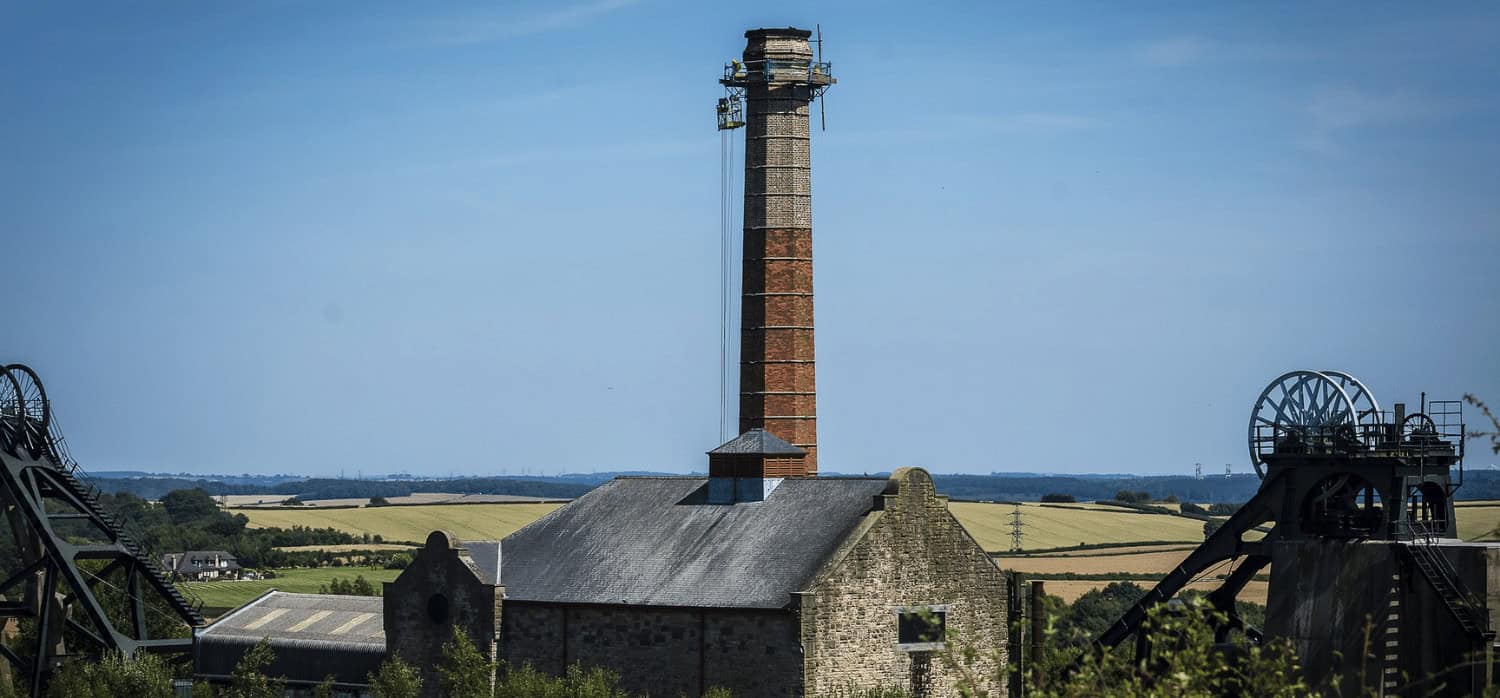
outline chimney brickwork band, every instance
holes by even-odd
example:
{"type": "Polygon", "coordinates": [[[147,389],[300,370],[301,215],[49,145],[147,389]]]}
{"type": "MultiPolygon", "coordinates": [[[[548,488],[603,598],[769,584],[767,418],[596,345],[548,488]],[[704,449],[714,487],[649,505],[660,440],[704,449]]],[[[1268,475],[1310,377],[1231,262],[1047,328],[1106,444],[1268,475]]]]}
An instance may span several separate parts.
{"type": "Polygon", "coordinates": [[[809,106],[815,92],[807,81],[807,63],[813,59],[807,31],[791,29],[748,31],[744,62],[748,73],[764,78],[747,81],[745,86],[746,112],[745,176],[740,419],[740,432],[759,427],[805,450],[805,475],[816,475],[817,466],[811,203],[810,127],[809,106]]]}

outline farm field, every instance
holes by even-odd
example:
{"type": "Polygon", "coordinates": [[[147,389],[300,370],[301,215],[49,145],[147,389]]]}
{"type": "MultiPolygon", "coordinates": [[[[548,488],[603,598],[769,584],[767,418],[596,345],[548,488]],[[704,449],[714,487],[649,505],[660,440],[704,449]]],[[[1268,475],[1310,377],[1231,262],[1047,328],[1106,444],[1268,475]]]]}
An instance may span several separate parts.
{"type": "Polygon", "coordinates": [[[188,582],[180,584],[200,597],[204,603],[206,614],[212,615],[223,610],[237,607],[271,589],[296,593],[318,593],[320,586],[327,586],[336,577],[351,581],[360,575],[373,584],[394,580],[400,571],[376,568],[354,567],[324,567],[320,568],[276,570],[277,578],[261,580],[188,582]]]}
{"type": "Polygon", "coordinates": [[[1095,574],[1120,573],[1165,575],[1177,566],[1190,554],[1191,550],[1164,550],[1121,554],[1009,556],[996,556],[995,560],[1000,569],[1017,571],[1028,574],[1095,574]]]}
{"type": "Polygon", "coordinates": [[[433,530],[444,529],[463,539],[490,540],[502,538],[560,507],[561,503],[518,503],[512,504],[432,505],[389,507],[326,509],[279,508],[275,509],[250,508],[233,510],[248,517],[250,527],[330,527],[356,534],[380,535],[387,542],[423,542],[433,530]]]}
{"type": "MultiPolygon", "coordinates": [[[[1048,595],[1060,597],[1070,604],[1083,594],[1091,590],[1103,588],[1112,582],[1108,580],[1098,581],[1044,580],[1045,591],[1048,595]]],[[[1267,603],[1268,591],[1268,582],[1253,581],[1248,583],[1238,596],[1238,600],[1264,605],[1267,603]]],[[[1209,592],[1218,586],[1220,580],[1208,580],[1188,585],[1188,589],[1209,592]]],[[[1133,581],[1131,582],[1145,589],[1150,589],[1154,582],[1133,581]]]]}
{"type": "MultiPolygon", "coordinates": [[[[1047,503],[1045,506],[1110,511],[1127,511],[1130,507],[1124,507],[1114,504],[1107,504],[1095,502],[1075,502],[1071,503],[1047,503]]],[[[1181,512],[1181,504],[1168,502],[1152,502],[1146,505],[1176,512],[1181,512]]]]}
{"type": "Polygon", "coordinates": [[[1500,502],[1487,501],[1485,502],[1455,502],[1455,509],[1460,537],[1466,540],[1500,540],[1500,536],[1492,535],[1500,526],[1500,502]]]}
{"type": "MultiPolygon", "coordinates": [[[[438,493],[415,493],[410,495],[388,497],[387,502],[392,505],[455,504],[534,502],[550,502],[565,501],[560,499],[512,495],[438,493]]],[[[229,508],[280,507],[289,495],[267,494],[227,495],[222,498],[229,508]]],[[[369,498],[338,498],[334,499],[306,499],[301,506],[312,507],[355,507],[368,505],[369,498]]]]}
{"type": "MultiPolygon", "coordinates": [[[[1124,544],[1148,541],[1198,543],[1203,540],[1203,521],[1172,515],[1143,513],[1116,507],[1090,508],[1023,503],[1020,507],[1023,526],[1022,549],[1043,549],[1098,544],[1124,544]]],[[[949,509],[986,551],[1005,551],[1011,548],[1011,520],[1014,506],[1009,504],[952,502],[949,509]]]]}
{"type": "Polygon", "coordinates": [[[345,544],[323,545],[283,546],[276,549],[286,552],[318,552],[341,553],[359,551],[404,551],[413,550],[415,546],[407,544],[345,544]]]}

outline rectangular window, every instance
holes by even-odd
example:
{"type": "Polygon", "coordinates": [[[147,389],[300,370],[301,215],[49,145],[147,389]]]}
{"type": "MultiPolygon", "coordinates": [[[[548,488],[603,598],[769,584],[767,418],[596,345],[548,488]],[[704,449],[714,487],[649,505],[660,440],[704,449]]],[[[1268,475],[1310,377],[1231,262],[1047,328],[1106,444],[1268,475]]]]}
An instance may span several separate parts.
{"type": "Polygon", "coordinates": [[[946,635],[946,617],[950,607],[946,605],[919,606],[903,607],[894,609],[897,618],[898,640],[897,649],[910,652],[939,650],[943,648],[946,635]]]}

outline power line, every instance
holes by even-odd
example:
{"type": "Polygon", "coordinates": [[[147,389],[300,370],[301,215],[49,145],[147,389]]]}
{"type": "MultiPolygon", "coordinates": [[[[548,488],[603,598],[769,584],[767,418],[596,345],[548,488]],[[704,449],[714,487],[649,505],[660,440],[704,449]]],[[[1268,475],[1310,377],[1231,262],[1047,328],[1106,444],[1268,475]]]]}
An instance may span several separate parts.
{"type": "Polygon", "coordinates": [[[1011,531],[1012,551],[1015,552],[1022,550],[1023,528],[1025,525],[1021,518],[1022,513],[1020,504],[1015,502],[1012,514],[1012,519],[1010,523],[1011,531]]]}

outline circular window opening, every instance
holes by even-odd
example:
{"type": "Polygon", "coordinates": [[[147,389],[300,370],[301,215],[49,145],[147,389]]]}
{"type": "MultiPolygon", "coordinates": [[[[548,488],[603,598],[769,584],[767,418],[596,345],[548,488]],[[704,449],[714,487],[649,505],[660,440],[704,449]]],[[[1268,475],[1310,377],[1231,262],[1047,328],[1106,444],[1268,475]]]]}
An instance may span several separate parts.
{"type": "Polygon", "coordinates": [[[447,598],[440,594],[434,594],[429,598],[427,606],[427,612],[431,621],[436,624],[442,624],[447,621],[449,612],[449,606],[447,598]]]}

